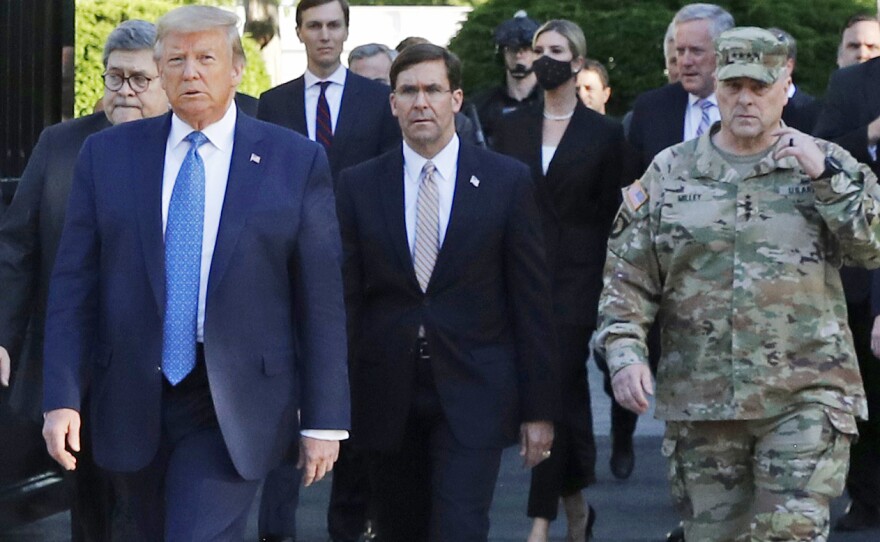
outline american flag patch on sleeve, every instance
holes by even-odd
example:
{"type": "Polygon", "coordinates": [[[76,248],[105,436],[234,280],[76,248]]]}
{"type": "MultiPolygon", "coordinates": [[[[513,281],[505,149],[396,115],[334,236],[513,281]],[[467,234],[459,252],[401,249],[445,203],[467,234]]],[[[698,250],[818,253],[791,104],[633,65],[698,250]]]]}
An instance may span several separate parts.
{"type": "Polygon", "coordinates": [[[648,201],[649,197],[639,179],[634,181],[634,182],[623,190],[624,201],[631,212],[637,211],[642,205],[648,201]]]}

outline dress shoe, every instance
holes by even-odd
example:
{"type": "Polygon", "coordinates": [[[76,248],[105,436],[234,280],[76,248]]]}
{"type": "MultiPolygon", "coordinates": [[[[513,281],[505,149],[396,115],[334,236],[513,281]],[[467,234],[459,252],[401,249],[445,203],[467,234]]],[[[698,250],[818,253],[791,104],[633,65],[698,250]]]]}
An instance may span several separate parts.
{"type": "Polygon", "coordinates": [[[862,504],[856,501],[852,501],[848,507],[845,515],[839,518],[835,525],[834,530],[846,532],[861,531],[880,528],[880,509],[862,504]]]}
{"type": "Polygon", "coordinates": [[[633,471],[635,462],[632,437],[629,436],[625,437],[615,437],[613,440],[612,454],[609,463],[612,474],[618,479],[625,479],[629,478],[633,471]]]}
{"type": "Polygon", "coordinates": [[[666,542],[683,542],[685,541],[683,525],[679,524],[676,528],[672,529],[666,536],[666,542]]]}

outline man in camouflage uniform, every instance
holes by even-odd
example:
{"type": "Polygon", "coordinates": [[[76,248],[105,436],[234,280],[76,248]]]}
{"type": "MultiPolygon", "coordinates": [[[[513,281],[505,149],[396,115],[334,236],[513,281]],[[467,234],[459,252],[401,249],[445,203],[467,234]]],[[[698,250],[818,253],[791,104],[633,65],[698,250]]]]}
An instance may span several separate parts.
{"type": "Polygon", "coordinates": [[[605,353],[612,373],[615,396],[622,405],[641,414],[648,408],[647,396],[653,393],[644,337],[656,316],[662,324],[662,354],[657,375],[657,417],[668,421],[662,449],[668,459],[674,498],[684,520],[685,538],[690,541],[772,540],[823,541],[828,537],[829,501],[842,492],[856,416],[865,417],[866,405],[846,318],[845,302],[837,268],[842,264],[880,267],[880,188],[874,175],[841,148],[784,126],[780,121],[790,77],[785,68],[787,45],[762,28],[734,28],[716,39],[718,98],[721,120],[705,136],[671,147],[657,155],[643,178],[624,190],[624,202],[613,227],[606,266],[598,347],[605,353]]]}

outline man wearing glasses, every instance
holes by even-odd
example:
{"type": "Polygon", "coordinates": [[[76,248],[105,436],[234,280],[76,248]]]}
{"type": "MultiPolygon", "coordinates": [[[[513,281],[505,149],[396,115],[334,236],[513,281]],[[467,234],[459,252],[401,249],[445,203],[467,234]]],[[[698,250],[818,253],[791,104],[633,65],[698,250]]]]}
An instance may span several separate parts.
{"type": "MultiPolygon", "coordinates": [[[[112,125],[160,115],[168,111],[168,100],[160,83],[152,49],[156,33],[154,25],[142,20],[128,20],[115,28],[106,41],[103,54],[104,82],[103,111],[46,128],[41,135],[21,179],[14,200],[0,222],[0,315],[0,384],[8,386],[12,372],[10,402],[17,412],[42,424],[41,405],[43,371],[42,342],[48,284],[60,238],[75,164],[80,148],[87,137],[112,125]],[[11,362],[15,360],[15,371],[11,371],[11,362]]],[[[92,460],[88,431],[83,431],[77,470],[69,474],[74,477],[71,525],[73,542],[111,540],[109,520],[112,502],[107,487],[107,481],[92,460]]]]}
{"type": "Polygon", "coordinates": [[[407,47],[393,62],[390,75],[392,85],[391,106],[403,132],[403,146],[341,173],[337,189],[337,205],[344,252],[343,276],[348,321],[350,373],[352,392],[352,444],[371,453],[371,478],[375,481],[378,537],[384,542],[487,540],[489,528],[488,515],[503,448],[520,440],[525,464],[530,467],[549,457],[556,409],[550,291],[540,224],[529,169],[515,160],[459,142],[453,120],[462,103],[460,60],[444,49],[429,43],[407,47]]]}

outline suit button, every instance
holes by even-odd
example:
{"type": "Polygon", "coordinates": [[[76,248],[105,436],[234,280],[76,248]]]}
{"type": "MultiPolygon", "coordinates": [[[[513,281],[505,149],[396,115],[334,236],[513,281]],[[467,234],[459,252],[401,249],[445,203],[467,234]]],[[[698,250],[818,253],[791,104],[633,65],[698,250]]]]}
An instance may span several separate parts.
{"type": "Polygon", "coordinates": [[[157,373],[161,373],[162,372],[162,368],[161,365],[156,367],[156,371],[157,373]]]}

